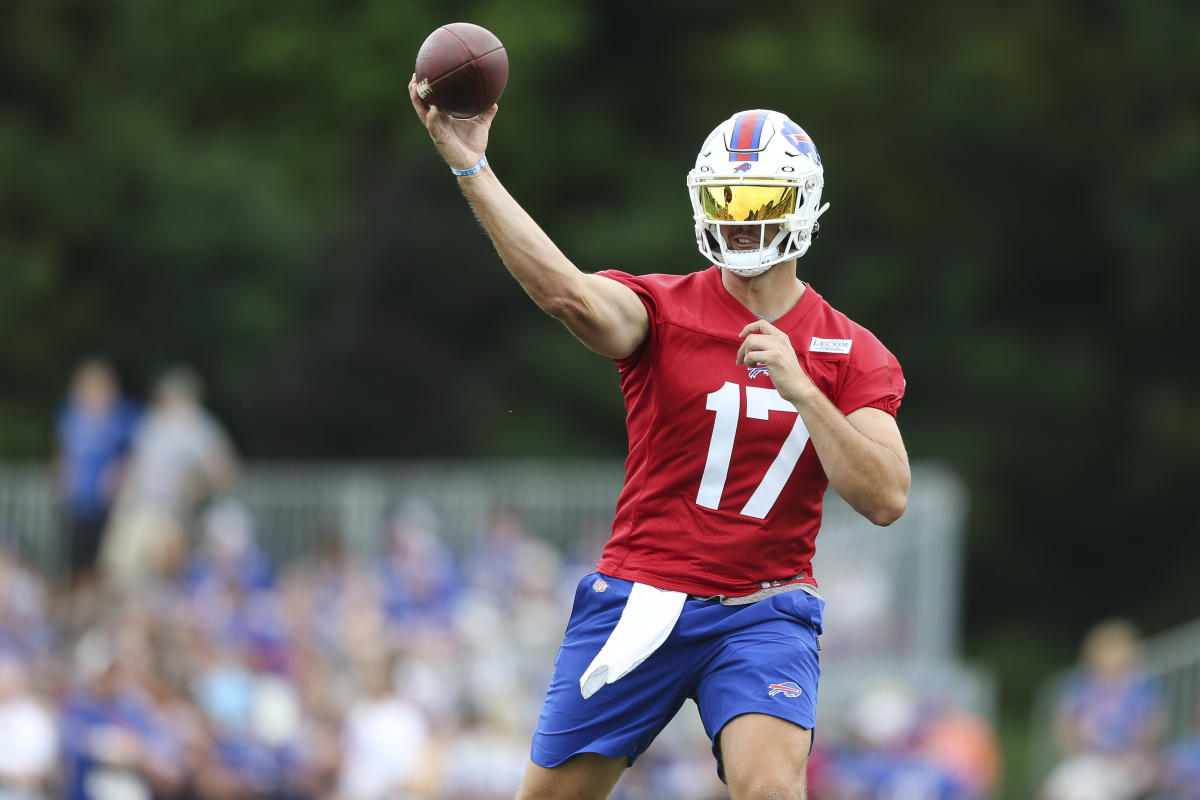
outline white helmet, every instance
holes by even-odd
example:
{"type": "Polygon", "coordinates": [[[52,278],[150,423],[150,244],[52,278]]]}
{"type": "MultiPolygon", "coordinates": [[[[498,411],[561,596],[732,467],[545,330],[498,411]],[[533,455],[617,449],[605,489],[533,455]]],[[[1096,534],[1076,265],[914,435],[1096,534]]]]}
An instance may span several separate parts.
{"type": "Polygon", "coordinates": [[[697,157],[695,168],[688,173],[687,184],[694,214],[695,230],[699,251],[714,263],[746,278],[761,274],[775,264],[803,256],[817,234],[819,218],[830,205],[819,206],[823,183],[823,170],[817,148],[802,128],[779,112],[764,110],[748,110],[733,115],[710,134],[697,157]],[[757,226],[760,232],[758,249],[730,249],[721,231],[722,226],[757,226]],[[766,238],[767,225],[778,224],[781,229],[769,242],[766,238]]]}

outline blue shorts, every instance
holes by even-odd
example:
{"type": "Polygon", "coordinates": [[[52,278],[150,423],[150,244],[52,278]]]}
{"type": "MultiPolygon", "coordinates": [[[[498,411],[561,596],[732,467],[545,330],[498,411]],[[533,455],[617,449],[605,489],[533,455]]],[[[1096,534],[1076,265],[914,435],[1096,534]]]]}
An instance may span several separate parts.
{"type": "Polygon", "coordinates": [[[532,743],[531,760],[544,767],[555,767],[578,753],[596,753],[634,763],[689,697],[695,701],[719,764],[718,734],[733,717],[748,713],[760,713],[788,720],[806,729],[815,728],[819,662],[818,640],[824,601],[801,590],[774,595],[749,605],[732,606],[709,600],[688,599],[675,627],[663,645],[626,676],[601,688],[585,701],[578,681],[619,620],[633,583],[594,573],[583,578],[577,587],[573,609],[555,664],[554,673],[532,743]]]}

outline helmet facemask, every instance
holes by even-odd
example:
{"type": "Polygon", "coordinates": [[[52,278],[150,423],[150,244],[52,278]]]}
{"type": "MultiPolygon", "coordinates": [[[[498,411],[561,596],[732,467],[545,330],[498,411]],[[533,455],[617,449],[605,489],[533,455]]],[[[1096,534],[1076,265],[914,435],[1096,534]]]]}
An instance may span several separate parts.
{"type": "Polygon", "coordinates": [[[811,244],[819,216],[829,207],[818,207],[823,183],[823,171],[817,151],[801,128],[776,111],[747,111],[736,114],[712,132],[686,179],[693,210],[698,249],[708,260],[745,278],[761,274],[775,264],[801,257],[811,244]],[[725,234],[730,228],[754,228],[758,230],[758,248],[730,247],[725,234]],[[779,231],[768,237],[768,228],[778,224],[779,231]]]}

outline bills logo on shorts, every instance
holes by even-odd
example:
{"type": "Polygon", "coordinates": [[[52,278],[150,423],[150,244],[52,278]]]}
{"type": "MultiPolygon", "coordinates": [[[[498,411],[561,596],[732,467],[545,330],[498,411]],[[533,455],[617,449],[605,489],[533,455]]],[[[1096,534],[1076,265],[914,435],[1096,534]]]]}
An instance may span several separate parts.
{"type": "Polygon", "coordinates": [[[782,694],[786,697],[791,698],[799,697],[802,693],[802,689],[794,682],[787,681],[769,684],[768,691],[769,696],[774,696],[778,694],[782,694]]]}

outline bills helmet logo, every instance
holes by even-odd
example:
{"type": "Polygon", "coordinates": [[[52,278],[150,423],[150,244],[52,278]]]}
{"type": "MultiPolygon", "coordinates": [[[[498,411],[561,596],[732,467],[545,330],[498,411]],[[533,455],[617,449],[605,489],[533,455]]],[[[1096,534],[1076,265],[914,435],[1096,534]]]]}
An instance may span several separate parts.
{"type": "Polygon", "coordinates": [[[774,696],[778,694],[782,694],[786,697],[791,698],[799,697],[802,693],[802,689],[794,682],[789,681],[769,684],[768,691],[769,696],[774,696]]]}
{"type": "Polygon", "coordinates": [[[751,167],[751,164],[748,162],[742,162],[733,167],[733,171],[738,172],[748,171],[751,167]]]}
{"type": "Polygon", "coordinates": [[[817,165],[821,165],[821,159],[813,141],[799,126],[789,120],[782,130],[783,135],[796,151],[807,156],[817,165]]]}

